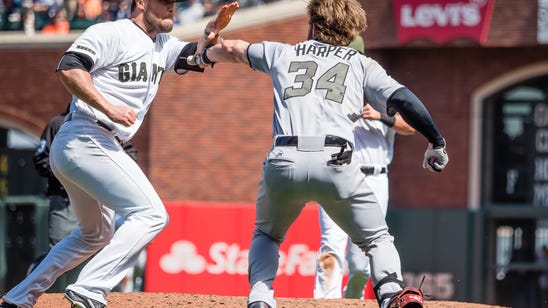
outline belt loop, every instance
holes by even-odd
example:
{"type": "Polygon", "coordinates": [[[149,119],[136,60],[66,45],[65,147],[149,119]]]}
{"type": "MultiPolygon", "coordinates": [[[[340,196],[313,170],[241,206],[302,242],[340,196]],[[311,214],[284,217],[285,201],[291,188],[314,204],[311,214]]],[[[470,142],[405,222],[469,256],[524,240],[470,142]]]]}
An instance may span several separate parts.
{"type": "Polygon", "coordinates": [[[374,168],[374,174],[380,174],[382,169],[381,170],[381,166],[375,165],[374,168]]]}
{"type": "Polygon", "coordinates": [[[375,175],[384,174],[388,173],[388,168],[385,166],[379,165],[375,165],[373,166],[361,166],[360,168],[363,173],[367,176],[375,175]]]}

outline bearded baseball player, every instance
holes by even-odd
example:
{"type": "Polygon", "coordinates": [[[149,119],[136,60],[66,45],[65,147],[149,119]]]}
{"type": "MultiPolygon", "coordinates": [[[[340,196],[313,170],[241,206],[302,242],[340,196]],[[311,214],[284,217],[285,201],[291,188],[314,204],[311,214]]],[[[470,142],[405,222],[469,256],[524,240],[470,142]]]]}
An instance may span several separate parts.
{"type": "MultiPolygon", "coordinates": [[[[175,11],[174,0],[133,0],[131,19],[102,23],[89,27],[69,48],[59,63],[57,73],[62,83],[73,96],[69,113],[51,145],[50,160],[52,171],[67,191],[79,228],[52,248],[46,257],[34,271],[4,296],[1,307],[32,307],[40,296],[50,287],[59,276],[91,257],[75,282],[66,288],[65,296],[72,306],[81,308],[106,307],[105,298],[135,264],[141,251],[167,224],[168,216],[161,199],[137,163],[124,152],[123,144],[132,138],[139,128],[158,90],[163,73],[174,68],[179,74],[195,69],[187,64],[187,56],[194,54],[197,44],[182,41],[167,34],[172,30],[175,11]],[[125,221],[115,232],[114,213],[123,217],[125,221]]],[[[205,32],[198,44],[204,46],[215,42],[218,34],[229,22],[238,4],[232,3],[221,6],[217,16],[206,25],[205,32]]]]}
{"type": "MultiPolygon", "coordinates": [[[[341,288],[345,298],[363,298],[364,287],[370,276],[369,259],[357,245],[353,244],[348,236],[327,214],[320,205],[319,210],[319,217],[321,236],[321,241],[318,256],[314,288],[314,298],[341,298],[341,288]],[[346,286],[342,289],[342,283],[345,270],[345,259],[348,266],[348,280],[346,286]]],[[[367,104],[364,108],[360,118],[356,123],[354,134],[356,144],[353,154],[353,158],[360,166],[361,171],[366,175],[365,181],[371,188],[385,216],[386,215],[389,197],[388,166],[392,160],[395,134],[406,135],[413,135],[415,130],[411,127],[397,114],[392,117],[380,113],[367,104]]]]}
{"type": "Polygon", "coordinates": [[[351,238],[371,260],[371,277],[379,304],[382,308],[423,307],[423,294],[420,289],[403,286],[400,259],[385,221],[384,214],[370,186],[366,184],[366,176],[360,169],[361,165],[351,159],[354,146],[354,120],[361,114],[364,98],[377,110],[392,116],[397,112],[429,141],[422,165],[430,171],[443,171],[448,161],[444,140],[423,103],[408,89],[390,77],[378,63],[347,46],[366,26],[366,15],[358,0],[311,0],[307,6],[309,27],[308,40],[294,45],[265,41],[253,44],[240,40],[227,40],[205,49],[200,49],[190,62],[205,65],[220,62],[242,63],[271,76],[274,94],[273,143],[265,158],[257,197],[255,227],[250,249],[248,273],[251,289],[248,296],[248,307],[276,307],[273,284],[278,268],[280,246],[288,230],[309,200],[323,205],[326,212],[351,238]]]}

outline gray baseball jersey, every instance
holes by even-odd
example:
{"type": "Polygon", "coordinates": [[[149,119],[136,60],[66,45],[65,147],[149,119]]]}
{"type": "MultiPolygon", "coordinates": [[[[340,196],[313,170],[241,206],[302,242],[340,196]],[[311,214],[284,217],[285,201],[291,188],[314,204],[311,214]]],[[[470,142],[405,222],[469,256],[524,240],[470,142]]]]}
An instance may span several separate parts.
{"type": "MultiPolygon", "coordinates": [[[[248,303],[263,301],[272,307],[276,305],[273,294],[272,282],[276,275],[278,265],[279,243],[283,241],[288,229],[298,216],[307,201],[315,201],[323,205],[329,215],[374,261],[371,269],[373,282],[377,282],[389,273],[394,273],[401,280],[399,256],[385,222],[383,213],[357,162],[343,163],[333,161],[333,157],[345,150],[344,146],[349,142],[354,143],[354,122],[362,110],[364,98],[379,110],[384,110],[387,100],[394,91],[403,86],[392,79],[378,63],[350,48],[325,44],[311,39],[294,46],[275,42],[264,42],[250,45],[247,52],[251,67],[270,75],[273,81],[274,101],[273,133],[274,143],[263,164],[263,172],[257,199],[255,229],[249,253],[249,280],[252,287],[248,299],[248,303]],[[344,145],[333,143],[325,135],[332,135],[346,139],[344,145]]],[[[387,284],[380,289],[381,294],[398,291],[397,286],[387,284]]]]}
{"type": "Polygon", "coordinates": [[[386,108],[386,101],[393,92],[403,86],[390,77],[376,61],[361,54],[353,48],[341,46],[334,46],[310,39],[294,46],[275,42],[266,42],[251,45],[248,52],[252,67],[273,76],[274,104],[273,135],[336,135],[351,141],[353,140],[353,122],[360,113],[363,106],[364,97],[376,109],[383,112],[386,108]]]}

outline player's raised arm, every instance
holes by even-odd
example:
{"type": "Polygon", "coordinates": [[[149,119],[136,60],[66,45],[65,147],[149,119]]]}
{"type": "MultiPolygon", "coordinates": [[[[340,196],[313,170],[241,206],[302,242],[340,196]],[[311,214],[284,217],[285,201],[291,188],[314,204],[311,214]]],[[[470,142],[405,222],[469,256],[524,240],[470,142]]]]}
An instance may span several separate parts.
{"type": "Polygon", "coordinates": [[[220,37],[220,33],[230,22],[234,13],[239,7],[239,3],[235,1],[228,4],[224,4],[219,8],[215,18],[211,19],[206,26],[203,34],[198,42],[187,44],[180,54],[177,62],[174,67],[176,72],[180,74],[184,74],[188,71],[194,71],[203,72],[205,67],[209,64],[205,64],[203,60],[202,55],[206,47],[218,43],[220,37]]]}
{"type": "Polygon", "coordinates": [[[220,6],[216,15],[215,18],[209,21],[204,30],[204,33],[200,39],[198,43],[197,49],[197,53],[202,53],[202,52],[206,46],[211,45],[217,43],[220,33],[230,22],[234,13],[240,7],[237,1],[236,1],[220,6]]]}

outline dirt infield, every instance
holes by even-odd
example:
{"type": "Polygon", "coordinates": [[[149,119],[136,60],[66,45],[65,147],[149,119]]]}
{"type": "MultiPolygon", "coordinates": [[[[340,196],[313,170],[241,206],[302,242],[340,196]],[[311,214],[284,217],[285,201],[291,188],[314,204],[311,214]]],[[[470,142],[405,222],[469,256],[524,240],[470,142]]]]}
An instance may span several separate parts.
{"type": "MultiPolygon", "coordinates": [[[[246,297],[233,297],[213,295],[182,294],[180,293],[111,293],[107,298],[109,308],[145,307],[156,308],[185,307],[221,307],[225,308],[236,307],[246,307],[246,297]]],[[[306,298],[277,298],[277,307],[282,308],[291,308],[295,307],[312,308],[328,308],[351,307],[378,308],[376,301],[372,300],[339,299],[333,300],[321,300],[306,298]]],[[[426,301],[424,308],[503,308],[500,306],[487,305],[472,303],[453,302],[441,301],[426,301]]],[[[63,294],[44,294],[39,300],[35,307],[36,308],[69,307],[69,302],[63,298],[63,294]]]]}

